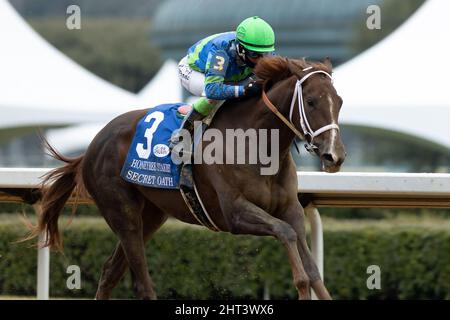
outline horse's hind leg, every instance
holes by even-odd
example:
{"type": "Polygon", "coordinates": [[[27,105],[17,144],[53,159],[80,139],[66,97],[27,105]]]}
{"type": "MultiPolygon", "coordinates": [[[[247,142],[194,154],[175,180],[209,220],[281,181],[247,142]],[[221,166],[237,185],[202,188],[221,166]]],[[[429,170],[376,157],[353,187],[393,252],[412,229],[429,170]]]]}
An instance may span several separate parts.
{"type": "Polygon", "coordinates": [[[123,250],[119,241],[116,246],[113,252],[103,266],[102,272],[99,283],[95,299],[100,300],[109,299],[111,295],[113,289],[124,275],[127,266],[128,266],[123,250]]]}
{"type": "MultiPolygon", "coordinates": [[[[123,250],[120,241],[119,241],[112,254],[104,264],[96,295],[96,299],[109,299],[111,295],[112,291],[121,279],[127,270],[128,264],[123,250]]],[[[149,203],[147,203],[142,213],[143,225],[143,234],[144,242],[150,240],[153,235],[162,225],[166,221],[167,216],[157,208],[149,203]]],[[[132,271],[133,281],[135,286],[136,279],[132,271]]]]}
{"type": "Polygon", "coordinates": [[[135,292],[137,297],[143,299],[155,299],[156,297],[148,270],[145,254],[142,214],[146,200],[143,197],[134,187],[117,177],[118,178],[105,179],[98,184],[96,190],[102,190],[102,192],[90,192],[107,223],[118,237],[125,256],[129,266],[135,277],[135,292]]]}

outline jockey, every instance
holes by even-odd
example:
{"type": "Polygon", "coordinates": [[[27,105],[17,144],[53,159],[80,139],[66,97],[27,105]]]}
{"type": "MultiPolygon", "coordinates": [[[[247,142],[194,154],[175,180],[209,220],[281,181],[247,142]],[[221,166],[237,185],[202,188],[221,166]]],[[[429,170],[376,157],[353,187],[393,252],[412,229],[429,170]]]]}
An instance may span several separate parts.
{"type": "MultiPolygon", "coordinates": [[[[187,55],[179,63],[179,77],[184,88],[194,95],[202,97],[193,103],[192,109],[183,122],[181,128],[188,130],[191,136],[194,130],[194,121],[199,121],[209,114],[215,107],[219,107],[227,99],[256,95],[261,92],[261,85],[250,78],[259,58],[273,54],[275,42],[275,36],[272,27],[261,18],[255,16],[246,19],[239,24],[235,32],[229,32],[213,35],[199,41],[190,48],[187,55]]],[[[188,113],[180,107],[179,113],[188,113]]],[[[174,139],[179,140],[179,136],[174,139]]]]}

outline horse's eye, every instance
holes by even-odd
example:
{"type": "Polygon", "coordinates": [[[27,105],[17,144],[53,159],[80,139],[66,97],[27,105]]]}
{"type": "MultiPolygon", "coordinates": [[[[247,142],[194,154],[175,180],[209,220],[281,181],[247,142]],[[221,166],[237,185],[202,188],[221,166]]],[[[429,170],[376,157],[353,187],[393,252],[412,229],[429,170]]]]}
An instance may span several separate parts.
{"type": "Polygon", "coordinates": [[[315,105],[314,99],[310,98],[307,98],[306,101],[308,105],[308,106],[312,107],[316,106],[315,105]]]}

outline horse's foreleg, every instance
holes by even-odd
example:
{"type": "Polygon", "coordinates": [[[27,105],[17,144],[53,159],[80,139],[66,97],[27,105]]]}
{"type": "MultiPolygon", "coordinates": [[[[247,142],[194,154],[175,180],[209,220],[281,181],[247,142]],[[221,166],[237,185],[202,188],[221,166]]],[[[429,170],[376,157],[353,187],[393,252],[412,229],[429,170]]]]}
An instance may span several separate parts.
{"type": "Polygon", "coordinates": [[[310,251],[306,241],[305,222],[304,224],[305,219],[304,210],[296,198],[291,205],[283,212],[281,214],[280,218],[292,226],[297,235],[297,242],[298,250],[304,265],[305,270],[309,277],[311,285],[314,291],[319,299],[332,299],[322,280],[319,271],[310,251]]]}
{"type": "Polygon", "coordinates": [[[307,275],[303,267],[297,246],[297,235],[293,228],[287,223],[270,215],[266,212],[257,206],[243,198],[240,197],[236,199],[220,199],[221,207],[226,217],[231,233],[238,234],[248,234],[266,236],[268,235],[276,237],[279,241],[281,241],[287,250],[292,271],[294,283],[299,293],[299,299],[310,299],[309,280],[307,275]]]}

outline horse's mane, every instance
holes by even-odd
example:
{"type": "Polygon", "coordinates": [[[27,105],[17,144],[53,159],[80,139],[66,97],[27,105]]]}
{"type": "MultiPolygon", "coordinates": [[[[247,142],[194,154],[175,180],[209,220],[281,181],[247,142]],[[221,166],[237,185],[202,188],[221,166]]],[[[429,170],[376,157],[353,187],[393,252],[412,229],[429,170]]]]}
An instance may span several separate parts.
{"type": "Polygon", "coordinates": [[[258,63],[254,71],[258,78],[265,80],[270,80],[273,82],[277,82],[287,78],[293,75],[295,75],[300,78],[304,72],[302,71],[305,69],[311,67],[317,70],[322,70],[327,72],[331,74],[332,72],[331,67],[322,62],[308,61],[305,59],[289,59],[285,57],[276,56],[272,57],[262,58],[258,63]]]}

